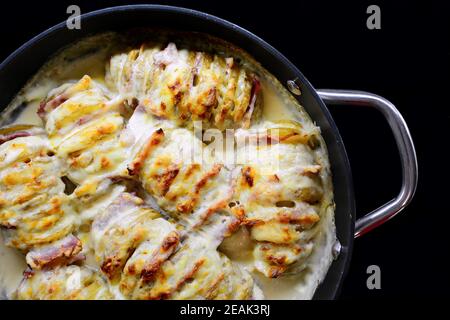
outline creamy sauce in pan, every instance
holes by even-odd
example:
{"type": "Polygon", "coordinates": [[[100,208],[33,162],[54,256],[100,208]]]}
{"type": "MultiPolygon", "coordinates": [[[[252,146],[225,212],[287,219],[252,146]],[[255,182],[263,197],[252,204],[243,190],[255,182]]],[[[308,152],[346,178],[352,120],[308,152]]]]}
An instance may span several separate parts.
{"type": "MultiPolygon", "coordinates": [[[[42,122],[36,113],[39,104],[45,97],[50,90],[67,81],[78,81],[83,75],[88,74],[97,81],[103,82],[105,63],[110,54],[110,50],[106,47],[94,53],[85,54],[79,58],[68,61],[59,59],[63,54],[56,56],[51,64],[37,75],[31,82],[12,102],[0,117],[0,126],[8,124],[33,124],[42,126],[42,122]]],[[[311,298],[317,286],[326,274],[332,259],[331,251],[335,240],[334,221],[334,208],[330,206],[327,213],[321,219],[321,231],[317,236],[317,243],[309,261],[309,272],[302,272],[296,275],[288,275],[275,279],[268,279],[261,275],[254,274],[257,283],[263,291],[266,299],[307,299],[311,298]]],[[[262,81],[264,101],[262,115],[266,120],[276,121],[281,120],[293,120],[302,121],[306,113],[284,93],[280,91],[281,85],[274,79],[266,79],[262,81]]],[[[0,237],[0,298],[7,298],[17,287],[22,278],[22,273],[26,266],[24,256],[16,250],[5,247],[0,237]]],[[[245,267],[250,267],[252,262],[252,243],[245,230],[241,230],[226,240],[220,248],[233,261],[245,267]]],[[[88,261],[94,262],[93,257],[89,257],[88,261]]]]}
{"type": "Polygon", "coordinates": [[[16,289],[22,278],[22,274],[26,267],[25,259],[23,255],[16,250],[15,249],[6,247],[3,242],[3,237],[0,235],[0,299],[7,299],[12,291],[16,289]]]}

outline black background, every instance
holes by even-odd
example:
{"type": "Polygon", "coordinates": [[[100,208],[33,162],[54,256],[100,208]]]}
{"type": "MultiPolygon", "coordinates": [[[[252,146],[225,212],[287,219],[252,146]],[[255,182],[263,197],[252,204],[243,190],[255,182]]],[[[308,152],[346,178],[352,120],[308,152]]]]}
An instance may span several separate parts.
{"type": "MultiPolygon", "coordinates": [[[[391,1],[386,3],[378,1],[282,1],[224,1],[160,1],[155,3],[176,5],[200,10],[236,23],[261,37],[276,48],[295,64],[316,88],[333,88],[366,90],[384,96],[396,105],[408,123],[415,142],[419,165],[419,186],[413,203],[394,219],[355,241],[352,263],[340,298],[427,297],[448,295],[450,283],[449,263],[450,259],[449,239],[448,170],[449,160],[447,155],[450,114],[447,96],[450,82],[450,12],[438,1],[391,1]],[[366,268],[373,263],[381,268],[381,290],[368,290],[366,286],[366,268]],[[366,27],[367,7],[375,3],[381,7],[381,30],[370,30],[366,27]]],[[[393,198],[400,188],[400,164],[394,141],[387,124],[376,111],[342,106],[329,107],[344,139],[352,167],[356,197],[357,211],[361,216],[393,198]]],[[[12,1],[0,3],[0,61],[5,58],[23,43],[42,31],[67,18],[66,9],[69,4],[79,4],[82,13],[109,6],[136,3],[152,3],[152,1],[73,1],[12,1]]]]}

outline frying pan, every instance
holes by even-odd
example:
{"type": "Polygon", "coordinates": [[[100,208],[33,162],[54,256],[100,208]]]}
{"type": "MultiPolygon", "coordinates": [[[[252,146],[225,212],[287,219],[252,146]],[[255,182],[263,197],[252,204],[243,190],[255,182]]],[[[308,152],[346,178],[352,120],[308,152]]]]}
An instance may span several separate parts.
{"type": "Polygon", "coordinates": [[[0,105],[3,109],[24,85],[29,78],[43,65],[50,56],[63,47],[86,36],[105,31],[117,31],[137,27],[165,27],[176,30],[202,32],[226,40],[248,52],[283,84],[301,104],[320,128],[328,148],[330,162],[332,167],[335,203],[336,203],[335,220],[338,241],[334,248],[336,258],[333,262],[325,278],[314,294],[314,299],[334,299],[338,294],[348,268],[351,257],[353,240],[390,219],[407,206],[413,197],[417,183],[417,161],[414,146],[406,123],[394,105],[384,98],[368,92],[345,90],[316,90],[295,66],[279,52],[262,39],[234,24],[208,14],[184,8],[156,5],[130,5],[104,9],[81,15],[81,29],[69,30],[64,22],[52,27],[26,43],[7,58],[0,66],[0,105]],[[379,110],[383,114],[391,128],[399,151],[402,167],[402,185],[399,194],[392,200],[359,219],[355,220],[355,200],[350,166],[342,139],[325,103],[330,104],[371,107],[379,110]]]}

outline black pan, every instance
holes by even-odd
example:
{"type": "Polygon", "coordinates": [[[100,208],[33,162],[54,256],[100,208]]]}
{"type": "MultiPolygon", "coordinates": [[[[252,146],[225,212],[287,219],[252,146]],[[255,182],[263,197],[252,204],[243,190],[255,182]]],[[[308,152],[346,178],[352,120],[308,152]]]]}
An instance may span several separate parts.
{"type": "Polygon", "coordinates": [[[326,277],[315,293],[314,299],[333,299],[337,297],[350,262],[354,237],[361,235],[391,218],[406,206],[413,197],[417,182],[417,162],[413,143],[406,125],[398,110],[387,100],[379,96],[365,92],[334,90],[316,90],[295,66],[280,53],[260,38],[234,24],[204,13],[183,8],[155,5],[132,5],[105,9],[81,15],[81,29],[68,30],[65,21],[53,27],[29,41],[8,57],[0,66],[0,106],[4,108],[24,85],[29,78],[43,65],[50,56],[63,47],[83,37],[105,31],[117,31],[138,27],[162,27],[183,31],[203,32],[230,42],[248,52],[291,91],[321,129],[328,148],[332,168],[336,207],[335,216],[338,242],[335,247],[337,257],[331,266],[326,277]],[[340,134],[324,102],[331,104],[343,104],[375,107],[383,113],[391,127],[398,146],[402,164],[403,183],[399,196],[355,222],[355,202],[350,165],[340,134]]]}

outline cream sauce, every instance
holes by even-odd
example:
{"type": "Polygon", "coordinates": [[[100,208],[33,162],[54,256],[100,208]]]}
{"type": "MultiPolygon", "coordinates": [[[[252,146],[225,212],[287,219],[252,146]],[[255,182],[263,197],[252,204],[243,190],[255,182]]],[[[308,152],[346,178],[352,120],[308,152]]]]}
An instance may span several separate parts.
{"type": "Polygon", "coordinates": [[[43,126],[42,120],[38,117],[37,112],[37,111],[39,107],[39,102],[35,101],[33,101],[28,104],[25,108],[13,122],[13,124],[30,124],[38,126],[43,126]]]}
{"type": "MultiPolygon", "coordinates": [[[[50,90],[68,81],[78,81],[83,75],[88,74],[97,81],[104,83],[104,67],[110,52],[107,47],[93,53],[87,54],[73,61],[67,62],[58,55],[53,60],[58,63],[51,63],[47,69],[43,69],[31,82],[12,102],[0,118],[0,125],[11,124],[34,124],[42,127],[42,122],[36,113],[39,104],[46,96],[50,90]],[[17,108],[23,109],[15,119],[7,118],[17,108]]],[[[332,260],[332,247],[335,241],[334,218],[334,211],[330,208],[320,221],[322,231],[318,236],[317,243],[309,261],[310,266],[308,272],[302,272],[296,275],[285,276],[275,279],[268,279],[254,272],[256,282],[263,292],[266,299],[311,299],[317,286],[324,277],[332,260]]],[[[269,78],[262,82],[263,96],[263,107],[262,116],[264,120],[274,121],[285,120],[297,120],[305,126],[314,126],[305,112],[288,95],[276,79],[269,78]]],[[[24,256],[15,250],[4,246],[2,239],[0,239],[0,298],[5,298],[5,293],[9,296],[17,287],[22,277],[22,273],[26,266],[24,256]]],[[[241,230],[221,244],[220,250],[226,254],[231,260],[252,272],[252,252],[253,244],[245,230],[241,230]]],[[[95,264],[93,257],[89,257],[89,264],[95,264]]],[[[116,294],[117,298],[121,298],[121,294],[116,294]]],[[[326,159],[326,149],[323,155],[326,159]]]]}
{"type": "Polygon", "coordinates": [[[3,236],[0,234],[0,299],[5,299],[9,298],[11,294],[18,286],[23,276],[23,272],[26,268],[25,258],[23,254],[14,249],[5,246],[3,240],[3,236]]]}
{"type": "Polygon", "coordinates": [[[275,122],[281,120],[294,119],[293,106],[286,103],[283,99],[269,83],[265,81],[262,82],[263,102],[263,111],[262,115],[263,119],[275,122]]]}

